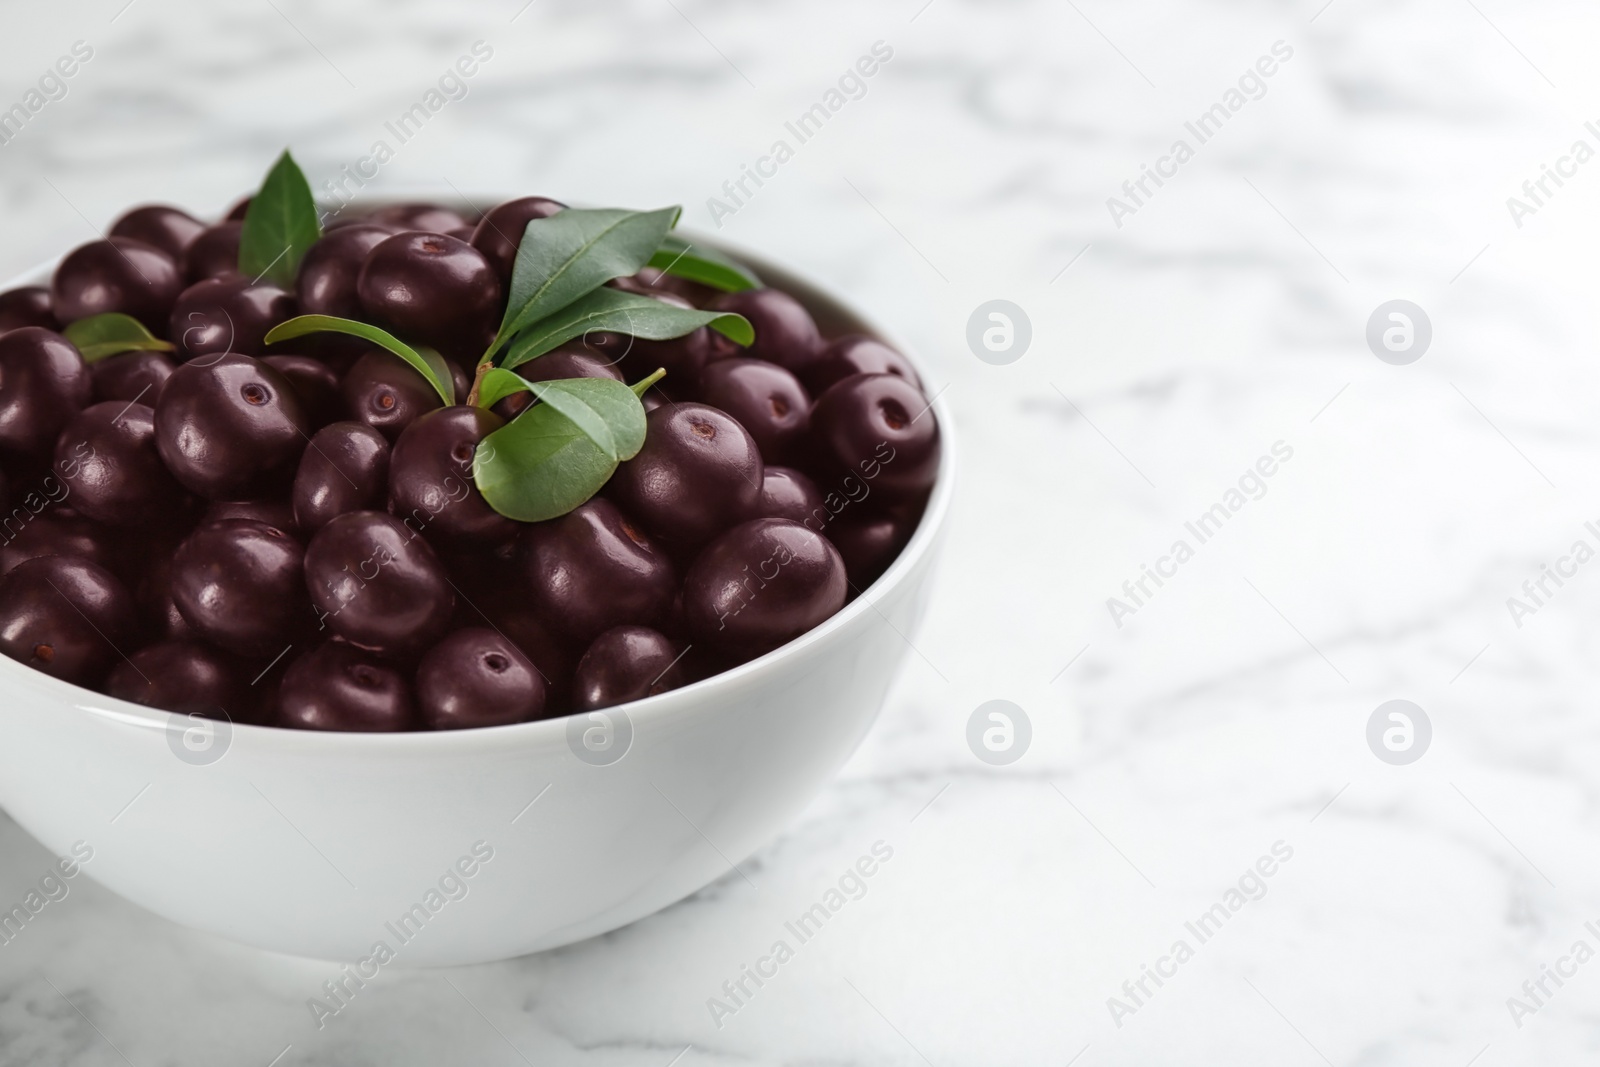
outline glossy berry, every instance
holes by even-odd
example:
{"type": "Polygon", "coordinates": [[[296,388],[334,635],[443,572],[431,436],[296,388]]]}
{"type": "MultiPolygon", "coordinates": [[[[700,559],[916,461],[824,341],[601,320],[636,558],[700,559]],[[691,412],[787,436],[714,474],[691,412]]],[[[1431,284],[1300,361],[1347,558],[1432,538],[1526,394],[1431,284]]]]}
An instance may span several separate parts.
{"type": "Polygon", "coordinates": [[[671,559],[608,500],[596,497],[563,517],[524,527],[517,547],[517,565],[524,589],[541,616],[578,641],[587,642],[603,631],[625,623],[655,624],[666,615],[678,587],[671,559]]]}
{"type": "Polygon", "coordinates": [[[647,415],[647,438],[641,452],[620,466],[607,491],[629,513],[660,539],[681,546],[699,545],[747,517],[760,497],[764,463],[753,439],[737,421],[717,409],[698,404],[682,404],[659,408],[647,415]]]}
{"type": "Polygon", "coordinates": [[[155,445],[154,409],[144,404],[109,401],[87,407],[63,431],[57,443],[54,456],[55,469],[70,487],[72,507],[92,520],[120,528],[150,524],[155,516],[169,514],[183,500],[183,490],[165,467],[155,445]]]}
{"type": "Polygon", "coordinates": [[[847,590],[845,566],[837,550],[823,536],[803,526],[782,519],[759,519],[740,525],[721,536],[701,553],[687,574],[683,589],[685,619],[692,637],[714,649],[748,655],[762,654],[808,631],[838,611],[845,601],[847,590]]]}
{"type": "Polygon", "coordinates": [[[838,550],[845,564],[847,576],[854,592],[860,592],[877,580],[905,547],[915,527],[915,520],[897,516],[877,516],[865,517],[846,514],[825,528],[824,533],[838,550]]]}
{"type": "Polygon", "coordinates": [[[112,573],[92,562],[76,556],[47,555],[21,563],[0,579],[0,653],[42,672],[76,684],[93,686],[104,678],[132,633],[135,615],[132,596],[112,573]]]}
{"type": "Polygon", "coordinates": [[[800,471],[780,466],[766,466],[764,473],[761,495],[756,508],[750,518],[782,518],[805,525],[814,530],[823,530],[830,518],[830,512],[826,507],[821,493],[812,479],[800,471]]]}
{"type": "Polygon", "coordinates": [[[424,413],[441,407],[443,402],[438,393],[423,376],[397,357],[385,351],[371,351],[361,357],[344,376],[342,386],[347,412],[351,417],[376,429],[393,442],[407,426],[424,413]]]}
{"type": "MultiPolygon", "coordinates": [[[[660,385],[669,393],[677,397],[692,397],[704,369],[711,358],[713,331],[708,327],[701,327],[681,337],[657,341],[641,339],[635,341],[623,363],[626,375],[633,379],[643,378],[660,368],[667,372],[660,385]]],[[[693,307],[687,299],[670,292],[655,295],[662,303],[686,309],[693,307]]]]}
{"type": "MultiPolygon", "coordinates": [[[[125,536],[60,507],[56,507],[28,519],[18,528],[17,512],[13,511],[0,539],[0,575],[6,574],[23,562],[43,556],[55,554],[81,557],[114,572],[119,571],[122,561],[121,544],[125,536]]],[[[62,479],[52,476],[43,484],[54,491],[45,499],[66,499],[71,487],[62,479]]],[[[22,507],[32,508],[32,497],[25,497],[19,502],[22,507]]]]}
{"type": "Polygon", "coordinates": [[[456,359],[475,359],[492,339],[504,309],[502,285],[484,256],[465,242],[437,233],[408,232],[392,236],[372,249],[358,276],[357,289],[366,317],[408,341],[429,345],[456,359]]]}
{"type": "Polygon", "coordinates": [[[93,400],[101,401],[139,402],[153,406],[161,388],[176,367],[173,360],[162,352],[134,351],[111,356],[90,365],[93,400]]]}
{"type": "Polygon", "coordinates": [[[210,278],[219,277],[238,272],[239,251],[242,232],[242,221],[226,221],[205,230],[187,247],[180,262],[181,272],[186,281],[191,284],[210,278]]]}
{"type": "Polygon", "coordinates": [[[327,315],[345,318],[361,319],[362,309],[357,291],[357,279],[368,254],[395,232],[388,227],[356,222],[330,231],[308,250],[299,269],[296,291],[302,313],[327,315]]]}
{"type": "Polygon", "coordinates": [[[293,511],[298,527],[309,535],[343,513],[381,508],[387,494],[390,452],[387,440],[371,427],[355,422],[336,422],[323,427],[312,438],[301,459],[292,490],[293,511]]]}
{"type": "Polygon", "coordinates": [[[156,444],[165,463],[180,483],[192,491],[211,499],[249,499],[288,482],[307,440],[309,426],[299,400],[285,378],[270,366],[248,356],[230,353],[200,359],[180,366],[164,385],[155,407],[156,444]]]}
{"type": "Polygon", "coordinates": [[[515,535],[518,524],[492,509],[477,489],[473,476],[474,457],[481,440],[505,424],[497,414],[475,406],[454,406],[427,412],[405,429],[395,443],[389,467],[389,510],[437,544],[504,541],[515,535]]]}
{"type": "Polygon", "coordinates": [[[90,400],[93,386],[90,371],[75,347],[59,334],[37,327],[25,327],[0,335],[0,449],[15,455],[48,456],[61,430],[90,400]]]}
{"type": "Polygon", "coordinates": [[[660,632],[643,626],[619,626],[598,636],[585,652],[576,669],[573,699],[574,710],[594,710],[638,700],[682,686],[686,680],[681,661],[683,650],[660,632]]]}
{"type": "Polygon", "coordinates": [[[921,383],[913,367],[903,355],[878,340],[858,333],[837,338],[827,345],[817,359],[804,367],[803,382],[812,393],[818,395],[840,380],[858,374],[892,374],[902,378],[920,391],[921,383]]]}
{"type": "Polygon", "coordinates": [[[346,512],[329,522],[312,538],[306,554],[306,581],[324,626],[347,641],[380,654],[397,656],[418,651],[438,640],[449,624],[455,602],[454,590],[432,548],[399,519],[379,511],[346,512]]]}
{"type": "Polygon", "coordinates": [[[193,639],[158,643],[140,650],[113,669],[106,683],[106,693],[116,698],[180,714],[194,714],[240,722],[248,717],[245,682],[235,661],[215,648],[193,639]]]}
{"type": "Polygon", "coordinates": [[[293,728],[351,732],[391,732],[412,729],[415,724],[415,705],[407,680],[397,669],[348,644],[329,640],[296,660],[285,673],[278,694],[278,723],[293,728]]]}
{"type": "MultiPolygon", "coordinates": [[[[821,335],[809,312],[793,297],[779,289],[761,288],[723,294],[713,302],[713,309],[742,315],[751,322],[755,335],[754,341],[742,354],[780,365],[803,379],[808,365],[818,358],[823,347],[821,335]]],[[[717,334],[713,341],[724,352],[734,347],[717,334]]]]}
{"type": "Polygon", "coordinates": [[[342,418],[346,409],[341,380],[331,367],[320,360],[308,356],[281,354],[260,357],[262,362],[280,373],[287,380],[300,401],[309,427],[315,429],[342,418]]]}
{"type": "Polygon", "coordinates": [[[435,204],[414,202],[387,205],[378,209],[361,221],[377,225],[390,227],[394,232],[411,231],[426,231],[441,234],[468,226],[467,220],[457,211],[435,204]]]}
{"type": "Polygon", "coordinates": [[[132,238],[157,248],[164,252],[176,262],[181,259],[185,251],[206,228],[204,223],[185,212],[168,206],[149,205],[136,208],[124,214],[114,223],[109,232],[110,237],[132,238]]]}
{"type": "Polygon", "coordinates": [[[180,362],[227,351],[256,356],[264,349],[267,331],[297,314],[292,294],[269,283],[256,283],[240,274],[208,279],[191,285],[181,293],[173,307],[168,334],[177,347],[176,357],[180,362]]]}
{"type": "Polygon", "coordinates": [[[179,546],[172,560],[171,594],[180,613],[201,637],[229,651],[248,656],[273,656],[297,638],[309,620],[305,594],[302,549],[298,541],[280,528],[245,519],[233,519],[201,525],[179,546]]]}
{"type": "Polygon", "coordinates": [[[199,521],[199,525],[217,523],[235,519],[242,519],[262,523],[290,533],[298,533],[298,527],[290,501],[275,497],[263,499],[240,501],[216,501],[207,506],[199,521]]]}
{"type": "Polygon", "coordinates": [[[517,646],[495,629],[471,627],[454,631],[424,656],[417,669],[416,696],[423,724],[430,729],[450,729],[511,724],[541,718],[545,708],[545,684],[539,672],[517,646]]]}
{"type": "Polygon", "coordinates": [[[751,358],[731,358],[712,363],[703,370],[699,382],[699,397],[702,403],[721,410],[739,422],[756,442],[766,462],[786,463],[798,456],[809,428],[810,398],[796,377],[778,365],[751,358]]]}
{"type": "Polygon", "coordinates": [[[61,327],[53,312],[48,288],[39,286],[27,286],[0,292],[0,334],[24,327],[35,326],[58,332],[61,327]]]}
{"type": "Polygon", "coordinates": [[[171,596],[171,581],[172,571],[170,554],[155,558],[135,588],[136,603],[139,614],[138,626],[140,639],[158,641],[183,641],[196,639],[195,631],[178,610],[171,596]]]}
{"type": "Polygon", "coordinates": [[[509,288],[516,256],[528,223],[535,219],[548,217],[565,209],[565,205],[543,197],[524,197],[505,202],[491,209],[476,226],[470,243],[485,257],[504,287],[509,288]]]}
{"type": "Polygon", "coordinates": [[[155,247],[129,238],[117,237],[85,244],[68,254],[55,271],[51,287],[52,304],[58,319],[65,323],[108,312],[121,312],[137,319],[158,336],[165,336],[171,311],[184,285],[174,258],[155,247]]]}
{"type": "Polygon", "coordinates": [[[887,502],[908,501],[927,491],[936,479],[941,452],[938,423],[922,394],[905,379],[890,373],[852,376],[831,386],[817,401],[812,412],[812,449],[818,469],[841,479],[858,478],[887,502]]]}

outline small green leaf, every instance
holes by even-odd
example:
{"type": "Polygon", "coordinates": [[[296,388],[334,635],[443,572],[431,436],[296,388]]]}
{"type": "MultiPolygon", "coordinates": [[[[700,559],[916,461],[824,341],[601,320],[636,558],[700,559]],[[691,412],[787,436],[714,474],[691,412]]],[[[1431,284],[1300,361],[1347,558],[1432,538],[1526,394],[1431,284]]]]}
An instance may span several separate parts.
{"type": "Polygon", "coordinates": [[[557,311],[611,279],[636,273],[648,262],[682,211],[678,206],[651,212],[639,212],[614,209],[568,209],[548,218],[530,220],[525,229],[514,266],[507,307],[500,329],[485,356],[492,356],[518,332],[557,311]]]}
{"type": "Polygon", "coordinates": [[[265,341],[270,344],[319,332],[333,332],[358,337],[377,345],[398,356],[423,375],[436,390],[447,407],[455,404],[454,385],[449,365],[436,351],[425,347],[412,348],[378,327],[357,321],[322,315],[303,315],[279,324],[266,334],[265,341]]]}
{"type": "Polygon", "coordinates": [[[239,269],[245,276],[264,279],[292,290],[303,255],[321,235],[320,221],[311,189],[305,176],[286,150],[268,174],[260,190],[251,200],[244,219],[240,240],[239,269]]]}
{"type": "Polygon", "coordinates": [[[80,319],[65,327],[63,334],[78,349],[86,363],[93,363],[119,353],[135,350],[165,352],[175,351],[175,346],[168,342],[155,338],[142,323],[126,314],[111,312],[80,319]]]}
{"type": "MultiPolygon", "coordinates": [[[[620,461],[634,457],[643,446],[646,430],[643,406],[630,387],[610,379],[579,378],[521,384],[541,399],[510,423],[486,437],[474,456],[474,481],[486,500],[497,512],[524,523],[542,521],[566,514],[592,497],[610,478],[620,461]]],[[[521,381],[516,375],[498,370],[487,373],[479,389],[497,388],[518,391],[514,382],[494,377],[499,374],[521,381]]]]}
{"type": "Polygon", "coordinates": [[[710,326],[741,345],[747,346],[755,339],[751,323],[740,315],[681,308],[647,296],[600,287],[524,330],[511,345],[500,364],[504,368],[512,368],[554,349],[567,341],[594,331],[618,332],[649,340],[662,340],[684,336],[703,326],[710,326]]]}
{"type": "Polygon", "coordinates": [[[479,384],[478,406],[487,409],[507,397],[523,391],[531,392],[531,387],[527,381],[511,371],[495,368],[485,373],[479,384]]]}
{"type": "Polygon", "coordinates": [[[703,245],[696,245],[675,234],[668,234],[647,265],[669,274],[725,291],[734,292],[763,287],[763,283],[750,269],[719,252],[703,245]]]}
{"type": "Polygon", "coordinates": [[[632,458],[643,446],[646,433],[645,413],[639,398],[623,383],[607,378],[576,378],[527,384],[543,405],[549,405],[562,413],[590,438],[606,455],[619,462],[632,458]]]}

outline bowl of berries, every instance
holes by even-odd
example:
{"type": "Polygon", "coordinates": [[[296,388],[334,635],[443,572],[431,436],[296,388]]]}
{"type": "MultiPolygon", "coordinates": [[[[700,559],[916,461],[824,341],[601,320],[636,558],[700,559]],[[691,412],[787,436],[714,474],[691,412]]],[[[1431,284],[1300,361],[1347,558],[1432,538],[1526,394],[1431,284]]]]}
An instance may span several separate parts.
{"type": "Polygon", "coordinates": [[[539,197],[516,197],[482,212],[467,203],[358,202],[323,211],[287,152],[255,193],[215,223],[160,205],[132,209],[94,240],[0,291],[0,726],[0,806],[43,843],[113,891],[168,919],[267,949],[345,963],[336,985],[313,998],[319,1021],[381,966],[480,963],[558,946],[627,925],[725,876],[797,815],[864,738],[911,646],[950,505],[954,460],[948,420],[918,364],[845,302],[768,261],[676,229],[679,210],[582,209],[539,197]]]}

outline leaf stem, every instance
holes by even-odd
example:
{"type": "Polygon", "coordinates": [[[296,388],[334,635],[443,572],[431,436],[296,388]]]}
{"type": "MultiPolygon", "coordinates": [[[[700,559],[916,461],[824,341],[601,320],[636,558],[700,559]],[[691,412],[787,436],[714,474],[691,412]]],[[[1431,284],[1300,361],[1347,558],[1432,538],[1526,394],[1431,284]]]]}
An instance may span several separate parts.
{"type": "Polygon", "coordinates": [[[492,361],[486,358],[478,364],[472,384],[465,402],[466,406],[478,406],[482,383],[490,370],[494,369],[492,361]]]}
{"type": "Polygon", "coordinates": [[[637,397],[641,398],[648,389],[666,376],[665,368],[659,368],[650,375],[630,387],[637,397]]]}

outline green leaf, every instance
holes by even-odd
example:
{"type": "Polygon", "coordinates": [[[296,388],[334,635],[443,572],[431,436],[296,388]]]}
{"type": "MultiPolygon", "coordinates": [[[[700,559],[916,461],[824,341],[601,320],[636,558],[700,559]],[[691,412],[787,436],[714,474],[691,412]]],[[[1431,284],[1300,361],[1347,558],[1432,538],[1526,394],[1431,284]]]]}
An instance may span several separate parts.
{"type": "Polygon", "coordinates": [[[675,234],[668,234],[647,265],[669,274],[725,291],[736,292],[764,286],[759,278],[747,267],[717,251],[703,245],[696,245],[675,234]]]}
{"type": "Polygon", "coordinates": [[[428,348],[412,348],[385,331],[366,323],[325,315],[302,315],[280,324],[267,333],[265,341],[270,344],[319,332],[333,332],[358,337],[377,345],[398,356],[423,375],[436,390],[447,407],[455,404],[454,385],[449,366],[437,352],[428,348]]]}
{"type": "Polygon", "coordinates": [[[504,368],[512,368],[554,349],[567,341],[594,331],[612,331],[650,340],[663,340],[683,336],[703,326],[710,326],[741,345],[747,346],[755,339],[751,323],[740,315],[681,308],[647,296],[600,287],[524,330],[511,345],[500,364],[504,368]]]}
{"type": "Polygon", "coordinates": [[[486,437],[474,455],[474,481],[486,500],[499,513],[522,522],[544,521],[570,512],[597,493],[614,473],[619,462],[634,457],[643,446],[646,428],[643,406],[630,387],[610,379],[582,378],[530,383],[509,372],[496,369],[486,374],[479,390],[485,393],[491,388],[518,392],[517,381],[541,399],[510,423],[486,437]]]}
{"type": "Polygon", "coordinates": [[[175,351],[175,346],[168,342],[155,338],[142,323],[126,314],[111,312],[80,319],[65,327],[63,334],[78,349],[86,363],[93,363],[119,353],[135,350],[165,352],[175,351]]]}
{"type": "Polygon", "coordinates": [[[281,287],[293,289],[302,257],[321,234],[320,221],[308,180],[286,150],[268,174],[260,190],[251,200],[245,216],[240,240],[239,269],[246,276],[265,279],[281,287]]]}
{"type": "Polygon", "coordinates": [[[487,409],[506,397],[520,392],[531,391],[531,385],[518,375],[508,370],[494,368],[485,373],[479,384],[478,406],[487,409]]]}
{"type": "Polygon", "coordinates": [[[638,212],[615,209],[568,209],[550,217],[528,222],[514,265],[507,309],[500,328],[485,357],[492,356],[518,332],[562,308],[614,278],[635,274],[646,265],[682,211],[678,206],[651,212],[638,212]]]}

